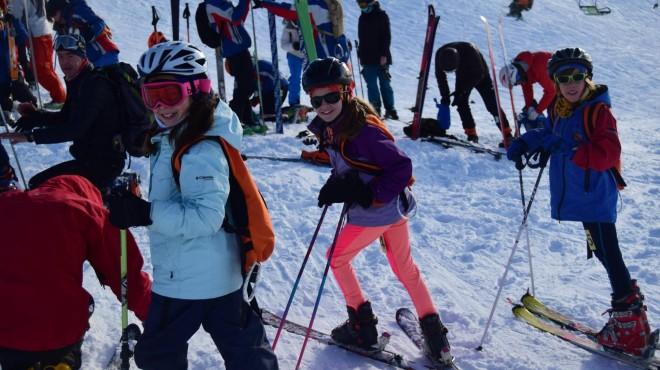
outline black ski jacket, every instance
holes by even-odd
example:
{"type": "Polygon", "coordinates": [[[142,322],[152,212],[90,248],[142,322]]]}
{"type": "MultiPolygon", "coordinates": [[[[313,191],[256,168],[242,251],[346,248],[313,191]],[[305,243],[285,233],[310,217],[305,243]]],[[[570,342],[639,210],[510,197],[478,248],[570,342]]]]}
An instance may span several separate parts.
{"type": "Polygon", "coordinates": [[[469,92],[488,75],[488,67],[483,56],[474,44],[466,42],[452,42],[442,46],[436,51],[435,58],[435,70],[437,82],[443,102],[448,103],[451,95],[458,97],[463,95],[469,92]],[[458,65],[455,71],[456,77],[455,90],[453,94],[450,93],[446,73],[440,67],[440,53],[442,49],[452,47],[458,51],[459,57],[458,65]]]}
{"type": "Polygon", "coordinates": [[[362,65],[379,65],[381,56],[387,56],[387,64],[392,64],[392,58],[390,50],[391,37],[389,17],[385,11],[381,9],[379,2],[373,3],[373,10],[369,13],[361,13],[358,25],[358,35],[359,41],[358,56],[362,65]]]}
{"type": "Polygon", "coordinates": [[[121,131],[119,102],[111,81],[100,71],[94,70],[89,66],[81,71],[72,81],[66,81],[67,93],[66,100],[60,112],[51,112],[39,111],[30,115],[30,120],[43,127],[33,130],[33,136],[36,144],[43,144],[60,143],[70,141],[74,142],[68,150],[75,159],[87,162],[91,160],[95,162],[122,161],[125,157],[125,152],[118,150],[117,136],[121,131]]]}

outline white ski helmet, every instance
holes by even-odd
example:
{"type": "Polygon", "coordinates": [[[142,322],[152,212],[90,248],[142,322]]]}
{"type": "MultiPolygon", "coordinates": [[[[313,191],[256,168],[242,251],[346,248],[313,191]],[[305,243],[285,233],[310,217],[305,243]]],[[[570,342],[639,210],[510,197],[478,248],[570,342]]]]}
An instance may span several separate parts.
{"type": "Polygon", "coordinates": [[[157,74],[174,74],[174,75],[195,77],[207,73],[207,63],[205,55],[195,45],[180,41],[167,41],[155,45],[149,49],[141,56],[138,66],[138,71],[141,77],[148,77],[157,74]]]}
{"type": "Polygon", "coordinates": [[[520,75],[518,69],[511,63],[501,68],[499,73],[499,77],[500,81],[503,85],[507,87],[511,87],[519,83],[521,79],[520,80],[520,75]]]}

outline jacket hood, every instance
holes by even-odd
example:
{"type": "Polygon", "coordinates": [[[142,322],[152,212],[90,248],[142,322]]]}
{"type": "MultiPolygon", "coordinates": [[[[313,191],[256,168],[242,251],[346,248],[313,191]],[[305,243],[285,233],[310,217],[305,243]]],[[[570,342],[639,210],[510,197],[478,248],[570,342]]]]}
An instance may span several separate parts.
{"type": "Polygon", "coordinates": [[[75,175],[62,175],[50,179],[45,182],[32,191],[54,191],[67,192],[71,194],[76,195],[91,202],[96,205],[103,206],[103,203],[101,195],[99,191],[90,181],[83,177],[75,175]]]}
{"type": "Polygon", "coordinates": [[[211,136],[220,136],[236,149],[240,149],[241,147],[243,132],[242,125],[237,116],[225,102],[220,101],[214,115],[214,124],[209,130],[206,135],[211,136]]]}

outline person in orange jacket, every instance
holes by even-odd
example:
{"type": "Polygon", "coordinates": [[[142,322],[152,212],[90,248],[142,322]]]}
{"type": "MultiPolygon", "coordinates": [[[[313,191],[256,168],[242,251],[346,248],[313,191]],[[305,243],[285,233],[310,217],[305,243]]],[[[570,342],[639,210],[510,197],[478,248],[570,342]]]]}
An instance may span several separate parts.
{"type": "MultiPolygon", "coordinates": [[[[91,295],[83,287],[83,263],[89,261],[101,283],[110,287],[116,296],[120,297],[120,232],[110,222],[99,191],[85,178],[73,175],[58,176],[29,191],[18,190],[14,184],[15,178],[2,145],[0,145],[0,206],[3,216],[0,228],[3,238],[0,248],[0,301],[3,305],[0,321],[0,367],[4,370],[24,370],[39,364],[41,368],[74,369],[81,368],[81,348],[83,337],[89,325],[91,295]]],[[[151,298],[151,282],[148,275],[142,271],[143,259],[131,234],[127,231],[128,289],[128,306],[140,320],[146,320],[151,298]]]]}
{"type": "Polygon", "coordinates": [[[59,108],[64,103],[66,96],[66,91],[64,85],[55,72],[53,62],[53,48],[52,25],[47,19],[46,15],[45,0],[26,1],[24,0],[9,0],[9,12],[17,18],[22,19],[27,16],[28,31],[32,41],[36,72],[35,76],[38,81],[49,93],[52,101],[45,104],[45,108],[59,108]]]}
{"type": "Polygon", "coordinates": [[[525,126],[526,130],[543,127],[545,117],[543,115],[555,97],[556,91],[555,84],[547,73],[547,68],[548,62],[551,56],[551,52],[541,51],[534,52],[528,51],[521,51],[513,60],[509,65],[503,67],[500,71],[500,80],[503,85],[511,87],[517,85],[521,85],[525,104],[519,116],[519,123],[525,126]],[[543,95],[538,103],[535,99],[533,85],[537,83],[543,88],[543,95]]]}

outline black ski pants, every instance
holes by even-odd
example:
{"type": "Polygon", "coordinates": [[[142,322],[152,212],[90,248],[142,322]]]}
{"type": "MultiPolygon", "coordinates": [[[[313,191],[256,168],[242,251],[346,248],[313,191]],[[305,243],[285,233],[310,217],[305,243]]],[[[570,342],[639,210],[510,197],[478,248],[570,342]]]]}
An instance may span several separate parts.
{"type": "Polygon", "coordinates": [[[135,348],[135,362],[141,370],[187,370],[188,341],[202,326],[211,337],[224,360],[225,369],[230,370],[248,369],[253,370],[278,370],[278,361],[266,337],[263,324],[259,316],[248,305],[243,302],[241,289],[219,298],[192,300],[170,298],[153,293],[147,319],[144,323],[144,331],[135,348]]]}
{"type": "Polygon", "coordinates": [[[86,178],[91,182],[103,193],[106,188],[110,186],[115,178],[121,174],[124,166],[124,159],[104,162],[73,160],[61,163],[47,169],[33,176],[28,183],[29,188],[33,189],[49,179],[61,175],[78,175],[86,178]]]}
{"type": "MultiPolygon", "coordinates": [[[[274,91],[262,92],[263,104],[263,115],[274,115],[276,111],[275,102],[275,96],[274,91]]],[[[288,93],[288,89],[286,86],[282,86],[281,90],[280,103],[280,107],[281,107],[286,98],[288,93]]]]}
{"type": "Polygon", "coordinates": [[[252,63],[252,59],[248,50],[245,50],[233,56],[227,58],[229,64],[229,68],[234,78],[234,86],[233,95],[229,105],[237,115],[242,124],[250,126],[255,124],[250,102],[250,98],[254,92],[254,88],[256,85],[256,73],[252,63]]]}
{"type": "Polygon", "coordinates": [[[589,251],[593,252],[602,264],[607,272],[613,293],[612,297],[616,300],[624,297],[632,292],[631,286],[631,278],[622,256],[619,245],[615,224],[613,223],[595,223],[583,222],[583,226],[587,237],[587,246],[589,251]],[[593,243],[590,243],[590,238],[593,243]]]}
{"type": "Polygon", "coordinates": [[[34,352],[0,348],[0,368],[3,370],[25,370],[31,367],[36,369],[43,368],[47,366],[54,366],[60,363],[67,363],[73,370],[77,370],[81,368],[81,349],[82,341],[70,345],[59,349],[44,351],[38,351],[34,352]]]}
{"type": "MultiPolygon", "coordinates": [[[[501,110],[498,106],[492,81],[489,74],[486,75],[475,87],[482,99],[488,112],[494,117],[496,126],[501,130],[499,123],[498,108],[501,110]]],[[[464,130],[470,130],[475,129],[476,125],[470,109],[470,101],[469,97],[472,89],[468,89],[466,93],[455,97],[452,105],[457,106],[457,110],[461,119],[464,130]]],[[[504,123],[503,127],[509,128],[509,124],[505,114],[502,110],[502,115],[504,123]]]]}

